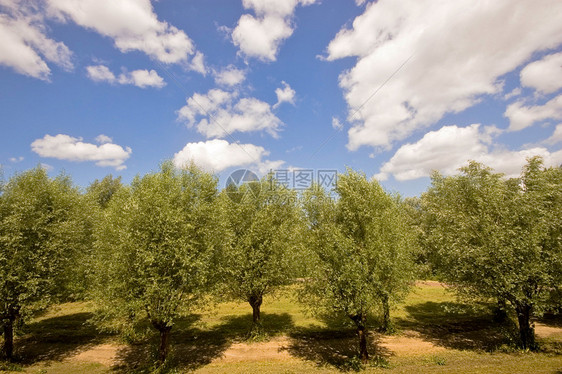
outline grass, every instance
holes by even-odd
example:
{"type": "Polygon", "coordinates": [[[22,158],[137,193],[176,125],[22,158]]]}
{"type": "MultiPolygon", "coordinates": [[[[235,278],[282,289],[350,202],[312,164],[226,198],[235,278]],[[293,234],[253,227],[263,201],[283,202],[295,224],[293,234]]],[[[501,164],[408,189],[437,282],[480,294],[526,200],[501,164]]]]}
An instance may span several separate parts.
{"type": "MultiPolygon", "coordinates": [[[[453,295],[436,282],[423,282],[392,313],[397,333],[391,337],[374,332],[377,326],[376,320],[372,320],[370,350],[372,357],[370,364],[362,368],[368,373],[464,373],[562,373],[562,318],[551,316],[540,321],[550,328],[548,337],[538,339],[543,350],[536,353],[522,352],[510,349],[510,336],[513,326],[508,324],[500,325],[493,322],[492,305],[486,304],[468,305],[458,301],[453,295]]],[[[232,374],[254,372],[281,373],[338,373],[360,369],[362,365],[356,358],[357,342],[353,330],[334,321],[325,321],[305,314],[293,297],[293,290],[289,288],[277,296],[265,298],[262,308],[263,329],[268,336],[255,343],[246,340],[251,324],[251,309],[248,304],[232,302],[219,304],[179,321],[172,331],[172,352],[168,372],[222,373],[232,374]]],[[[151,371],[150,359],[154,354],[155,341],[150,340],[136,344],[123,345],[115,336],[99,333],[88,321],[92,314],[91,306],[86,303],[69,303],[56,306],[37,318],[18,335],[16,341],[16,363],[0,365],[0,372],[49,373],[142,373],[151,371]],[[102,344],[112,349],[120,365],[110,366],[111,356],[104,363],[103,356],[108,352],[94,350],[102,344]],[[87,353],[84,359],[77,359],[76,355],[81,352],[87,353]]]]}

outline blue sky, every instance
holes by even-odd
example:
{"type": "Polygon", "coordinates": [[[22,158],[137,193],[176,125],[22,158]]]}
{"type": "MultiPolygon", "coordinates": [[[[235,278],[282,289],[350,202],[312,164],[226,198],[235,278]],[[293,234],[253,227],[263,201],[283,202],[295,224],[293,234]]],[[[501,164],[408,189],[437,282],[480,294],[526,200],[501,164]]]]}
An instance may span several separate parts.
{"type": "Polygon", "coordinates": [[[155,171],[162,160],[171,159],[179,166],[191,160],[220,177],[222,184],[235,169],[248,168],[262,174],[269,170],[345,170],[346,165],[378,179],[387,189],[412,197],[427,189],[431,169],[450,175],[472,158],[511,176],[517,175],[528,156],[542,155],[548,165],[562,165],[562,3],[558,0],[476,2],[472,1],[404,0],[357,1],[349,0],[119,0],[0,0],[0,161],[5,177],[41,164],[54,176],[63,171],[82,187],[108,174],[121,175],[126,183],[135,175],[155,171]]]}

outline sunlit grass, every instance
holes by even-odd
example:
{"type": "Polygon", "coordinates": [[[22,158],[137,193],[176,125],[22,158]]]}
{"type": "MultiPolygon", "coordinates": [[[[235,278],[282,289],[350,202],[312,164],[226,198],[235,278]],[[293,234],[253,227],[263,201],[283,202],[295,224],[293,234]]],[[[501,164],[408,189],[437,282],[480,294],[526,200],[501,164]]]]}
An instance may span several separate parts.
{"type": "MultiPolygon", "coordinates": [[[[176,372],[217,373],[336,373],[353,367],[356,347],[356,339],[352,328],[328,323],[305,312],[294,296],[294,288],[287,288],[282,292],[265,298],[262,307],[262,316],[265,338],[254,344],[246,340],[252,323],[250,304],[240,302],[225,302],[215,304],[179,321],[172,331],[172,366],[176,372]],[[248,344],[248,351],[262,348],[266,344],[277,344],[278,339],[284,342],[285,354],[273,360],[260,359],[258,354],[250,360],[235,362],[217,360],[234,344],[248,344]]],[[[395,307],[391,313],[397,329],[396,339],[414,334],[420,342],[430,343],[439,349],[431,352],[408,353],[407,348],[399,354],[377,347],[383,335],[376,333],[377,320],[371,322],[372,338],[371,350],[373,357],[380,353],[381,359],[366,367],[366,373],[435,373],[556,373],[562,371],[562,330],[539,340],[543,351],[536,353],[520,352],[509,348],[505,333],[514,326],[495,324],[492,319],[493,304],[484,303],[473,305],[461,302],[450,292],[436,282],[422,282],[417,285],[402,304],[395,307]]],[[[97,362],[78,361],[72,356],[101,344],[116,344],[120,341],[113,335],[101,334],[88,322],[92,315],[92,305],[87,303],[67,303],[56,306],[39,316],[16,337],[17,363],[0,366],[0,372],[51,373],[106,373],[149,372],[148,360],[154,348],[151,338],[144,343],[119,349],[116,353],[122,364],[115,369],[97,362]]],[[[544,323],[556,328],[561,327],[560,318],[554,317],[544,323]]]]}

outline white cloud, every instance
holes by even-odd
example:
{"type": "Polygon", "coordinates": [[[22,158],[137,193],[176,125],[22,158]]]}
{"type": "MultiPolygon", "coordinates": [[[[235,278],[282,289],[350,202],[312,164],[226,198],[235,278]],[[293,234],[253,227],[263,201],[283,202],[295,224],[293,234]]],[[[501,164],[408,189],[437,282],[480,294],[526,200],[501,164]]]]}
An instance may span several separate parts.
{"type": "Polygon", "coordinates": [[[115,76],[109,69],[109,68],[103,65],[97,65],[95,66],[89,66],[86,68],[88,77],[92,80],[96,82],[106,82],[113,83],[117,80],[115,76]]]}
{"type": "Polygon", "coordinates": [[[14,163],[18,163],[24,160],[24,157],[22,156],[18,156],[20,157],[12,157],[8,160],[10,160],[10,162],[14,163]]]}
{"type": "Polygon", "coordinates": [[[47,61],[51,62],[66,70],[72,70],[72,53],[64,43],[48,38],[43,16],[32,7],[18,1],[1,1],[0,10],[6,13],[0,13],[0,65],[8,66],[21,74],[48,81],[51,74],[47,61]]]}
{"type": "Polygon", "coordinates": [[[95,31],[114,40],[115,45],[121,52],[140,51],[157,60],[164,63],[181,63],[197,71],[201,71],[202,55],[197,54],[192,40],[182,31],[164,21],[159,21],[149,0],[47,0],[50,13],[61,20],[69,19],[81,26],[95,31]],[[193,63],[189,63],[187,58],[193,54],[194,58],[193,63]]]}
{"type": "Polygon", "coordinates": [[[141,88],[152,87],[161,88],[166,85],[162,77],[161,78],[155,70],[135,70],[131,72],[125,72],[116,77],[105,65],[97,65],[95,66],[89,66],[86,68],[88,77],[94,81],[99,82],[107,82],[112,84],[117,83],[124,85],[134,85],[141,88]]]}
{"type": "Polygon", "coordinates": [[[344,126],[337,117],[332,117],[332,125],[333,129],[338,130],[336,131],[340,131],[342,130],[344,126]]]}
{"type": "Polygon", "coordinates": [[[64,134],[59,134],[55,136],[47,135],[42,138],[36,140],[31,143],[31,147],[33,151],[42,157],[49,157],[64,160],[80,162],[87,161],[94,161],[97,166],[109,166],[114,167],[118,170],[126,169],[124,163],[130,156],[132,152],[131,148],[127,147],[124,148],[116,144],[106,143],[99,145],[88,143],[84,143],[81,138],[72,137],[64,134]]]}
{"type": "Polygon", "coordinates": [[[316,0],[243,0],[243,5],[245,9],[253,9],[256,15],[247,14],[243,14],[240,18],[236,27],[232,32],[232,40],[235,45],[239,47],[242,54],[249,57],[254,57],[264,61],[275,61],[281,43],[286,39],[291,36],[294,30],[292,19],[295,9],[299,5],[305,6],[314,3],[316,0]]]}
{"type": "Polygon", "coordinates": [[[212,89],[206,94],[195,93],[192,97],[187,99],[187,104],[178,111],[178,119],[185,121],[189,127],[195,126],[199,132],[209,138],[214,137],[224,137],[236,131],[243,132],[266,131],[275,138],[283,122],[273,114],[269,104],[254,98],[238,98],[238,92],[228,92],[218,89],[212,89]]]}
{"type": "Polygon", "coordinates": [[[520,76],[521,82],[523,86],[532,87],[544,94],[552,93],[562,88],[562,53],[557,53],[555,54],[547,55],[541,60],[530,63],[521,71],[520,76]]]}
{"type": "Polygon", "coordinates": [[[107,135],[101,134],[95,138],[95,141],[99,144],[112,143],[113,139],[107,135]]]}
{"type": "Polygon", "coordinates": [[[500,147],[491,148],[492,136],[498,130],[492,127],[480,130],[480,125],[474,124],[467,127],[445,126],[438,130],[429,132],[417,142],[412,144],[406,144],[400,147],[392,158],[381,167],[380,172],[373,177],[385,181],[391,173],[398,181],[410,180],[428,176],[433,170],[437,170],[446,175],[455,174],[461,166],[466,165],[468,160],[475,160],[493,168],[498,172],[505,173],[509,178],[518,176],[528,157],[538,155],[543,157],[547,166],[560,164],[562,160],[562,150],[552,153],[542,147],[537,147],[515,151],[507,150],[500,147]]]}
{"type": "Polygon", "coordinates": [[[183,149],[175,154],[173,159],[174,163],[177,167],[181,167],[192,162],[206,170],[214,172],[219,172],[230,167],[237,166],[242,166],[260,163],[263,157],[269,154],[263,147],[250,144],[229,143],[228,141],[219,139],[213,139],[205,142],[187,143],[183,149]]]}
{"type": "Polygon", "coordinates": [[[214,72],[215,77],[215,81],[218,85],[227,86],[235,86],[243,82],[246,78],[245,74],[246,74],[244,70],[238,69],[232,65],[228,66],[220,71],[214,72]]]}
{"type": "Polygon", "coordinates": [[[510,91],[509,93],[505,94],[503,98],[507,101],[508,100],[514,97],[521,95],[522,91],[521,87],[517,87],[510,91]]]}
{"type": "Polygon", "coordinates": [[[537,105],[525,106],[524,101],[518,101],[508,106],[504,114],[510,121],[509,130],[514,131],[518,131],[548,119],[553,119],[557,120],[562,119],[562,95],[559,95],[543,105],[537,105]]]}
{"type": "Polygon", "coordinates": [[[136,70],[134,71],[120,74],[119,78],[118,80],[120,84],[131,84],[141,88],[152,87],[161,88],[165,86],[166,84],[163,79],[158,74],[155,70],[136,70]]]}
{"type": "Polygon", "coordinates": [[[51,171],[55,168],[54,167],[46,163],[40,163],[41,168],[43,169],[47,172],[51,171]]]}
{"type": "Polygon", "coordinates": [[[562,142],[562,123],[561,123],[557,125],[551,137],[548,138],[545,142],[549,144],[556,144],[562,142]]]}
{"type": "Polygon", "coordinates": [[[285,81],[282,81],[283,88],[277,88],[275,91],[277,98],[277,103],[273,105],[273,108],[277,108],[281,103],[285,102],[290,103],[294,105],[295,96],[296,92],[285,81]]]}
{"type": "Polygon", "coordinates": [[[348,119],[356,122],[349,132],[348,148],[354,150],[364,145],[387,147],[403,139],[416,130],[431,125],[448,113],[459,112],[477,103],[482,95],[500,93],[503,87],[499,78],[529,60],[535,52],[555,48],[562,43],[562,2],[555,0],[524,1],[498,0],[491,2],[475,2],[471,0],[381,0],[369,4],[363,14],[355,19],[351,28],[341,30],[328,46],[328,61],[355,55],[358,59],[356,65],[340,76],[340,85],[344,90],[350,116],[361,107],[359,116],[348,119]],[[365,102],[376,90],[384,85],[378,95],[365,102]]]}

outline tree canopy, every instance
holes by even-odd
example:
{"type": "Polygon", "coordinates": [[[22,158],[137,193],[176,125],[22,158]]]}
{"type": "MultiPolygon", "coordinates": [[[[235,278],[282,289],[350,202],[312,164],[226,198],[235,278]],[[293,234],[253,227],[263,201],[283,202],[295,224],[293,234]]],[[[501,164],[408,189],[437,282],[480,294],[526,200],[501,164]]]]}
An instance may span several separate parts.
{"type": "Polygon", "coordinates": [[[38,167],[12,177],[3,187],[0,203],[0,319],[3,327],[4,341],[3,354],[11,360],[13,352],[13,330],[15,325],[23,323],[37,311],[46,307],[63,295],[70,276],[76,254],[83,250],[84,240],[84,213],[80,208],[80,193],[72,184],[69,178],[63,175],[53,179],[49,178],[44,168],[38,167]]]}
{"type": "Polygon", "coordinates": [[[261,319],[260,310],[264,295],[274,292],[281,286],[293,281],[295,272],[297,249],[299,243],[299,223],[301,222],[295,192],[280,185],[268,175],[260,181],[244,183],[240,186],[231,185],[223,191],[221,198],[223,216],[228,224],[223,239],[226,244],[219,271],[222,279],[223,290],[229,297],[247,302],[251,305],[253,313],[253,329],[259,329],[261,319]]]}
{"type": "Polygon", "coordinates": [[[368,181],[364,175],[348,170],[346,174],[339,176],[336,188],[337,199],[331,199],[324,190],[315,185],[304,195],[304,206],[310,227],[307,246],[311,251],[310,276],[305,283],[304,300],[317,311],[349,317],[356,324],[361,358],[366,361],[368,357],[366,336],[367,332],[367,316],[377,308],[383,308],[383,328],[389,328],[389,315],[390,303],[401,299],[405,294],[412,279],[412,270],[410,252],[412,241],[409,236],[405,218],[400,212],[398,200],[385,192],[377,181],[368,181]]]}
{"type": "Polygon", "coordinates": [[[473,162],[461,170],[461,175],[446,177],[434,173],[431,188],[421,197],[425,215],[424,228],[427,243],[433,247],[435,259],[439,259],[438,268],[447,281],[455,285],[461,294],[468,296],[489,297],[508,301],[517,311],[522,348],[535,348],[534,331],[529,318],[534,314],[539,314],[552,305],[552,294],[562,285],[562,229],[560,213],[562,209],[562,168],[544,168],[540,158],[529,159],[520,179],[507,179],[483,165],[473,162]]]}
{"type": "Polygon", "coordinates": [[[217,179],[193,166],[187,169],[178,170],[170,163],[164,163],[160,171],[135,178],[129,188],[120,189],[113,197],[104,213],[105,219],[99,223],[96,229],[97,268],[99,272],[97,278],[97,300],[107,316],[113,317],[123,323],[133,323],[146,318],[160,334],[159,360],[164,361],[168,352],[169,334],[177,319],[204,301],[203,295],[208,286],[210,259],[218,239],[214,231],[215,216],[214,203],[217,196],[217,179]]]}

